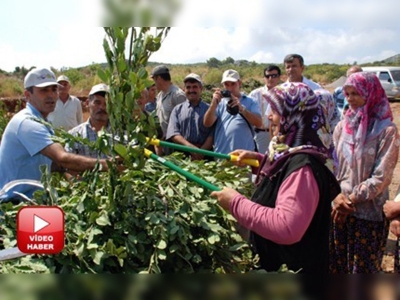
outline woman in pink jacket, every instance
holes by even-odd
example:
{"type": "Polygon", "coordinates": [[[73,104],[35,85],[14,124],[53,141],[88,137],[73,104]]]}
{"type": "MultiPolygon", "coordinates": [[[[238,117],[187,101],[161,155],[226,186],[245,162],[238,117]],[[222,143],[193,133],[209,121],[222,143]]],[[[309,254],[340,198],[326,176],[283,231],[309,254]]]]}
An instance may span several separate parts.
{"type": "Polygon", "coordinates": [[[341,190],[332,172],[332,162],[330,152],[331,137],[327,129],[324,111],[318,98],[308,86],[302,83],[285,83],[268,91],[266,98],[270,105],[272,111],[269,116],[272,139],[266,155],[242,150],[235,151],[231,154],[239,155],[239,159],[250,158],[258,158],[261,163],[256,181],[257,188],[250,200],[231,188],[225,188],[219,192],[213,192],[211,196],[216,197],[222,207],[230,211],[239,224],[250,231],[250,243],[259,255],[261,267],[268,271],[277,271],[283,263],[291,270],[312,274],[328,274],[329,250],[329,234],[331,207],[331,202],[341,190]]]}

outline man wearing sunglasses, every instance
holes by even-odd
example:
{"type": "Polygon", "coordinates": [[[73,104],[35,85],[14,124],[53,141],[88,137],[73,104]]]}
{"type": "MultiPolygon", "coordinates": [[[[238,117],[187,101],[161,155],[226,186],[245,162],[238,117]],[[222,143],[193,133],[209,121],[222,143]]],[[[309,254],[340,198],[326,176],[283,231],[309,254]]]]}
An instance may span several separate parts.
{"type": "Polygon", "coordinates": [[[258,101],[261,110],[262,122],[263,127],[259,128],[255,128],[255,141],[257,145],[257,148],[260,153],[265,153],[268,148],[269,142],[270,142],[269,125],[268,115],[266,113],[268,110],[269,105],[263,96],[266,92],[279,84],[280,82],[281,71],[279,67],[275,65],[269,65],[264,69],[263,73],[265,85],[252,91],[248,96],[258,101]]]}

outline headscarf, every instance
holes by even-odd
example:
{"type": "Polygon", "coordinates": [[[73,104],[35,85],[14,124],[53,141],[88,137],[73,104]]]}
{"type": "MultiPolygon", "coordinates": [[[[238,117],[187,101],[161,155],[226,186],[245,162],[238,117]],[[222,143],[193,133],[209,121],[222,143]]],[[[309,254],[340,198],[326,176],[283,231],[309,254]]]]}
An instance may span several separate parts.
{"type": "Polygon", "coordinates": [[[328,166],[332,170],[333,164],[331,158],[331,153],[329,150],[331,142],[331,137],[326,125],[326,117],[321,106],[318,98],[311,89],[305,83],[292,82],[288,82],[275,87],[267,92],[264,97],[269,102],[271,109],[278,113],[281,117],[279,135],[272,138],[267,155],[265,155],[257,181],[258,183],[262,176],[271,177],[278,173],[288,159],[293,155],[299,153],[306,153],[311,155],[328,166]]]}
{"type": "Polygon", "coordinates": [[[314,90],[314,92],[318,98],[326,116],[327,123],[326,124],[330,132],[332,133],[335,127],[340,120],[340,116],[337,109],[335,101],[332,94],[327,90],[323,89],[316,89],[318,90],[314,90]]]}
{"type": "Polygon", "coordinates": [[[348,77],[343,87],[350,86],[354,87],[362,98],[365,100],[365,105],[354,110],[348,109],[344,117],[344,122],[343,131],[337,148],[342,150],[345,158],[352,166],[353,160],[361,157],[363,148],[366,140],[374,139],[390,124],[393,119],[392,113],[387,96],[379,80],[375,74],[366,72],[359,72],[353,74],[348,77]]]}

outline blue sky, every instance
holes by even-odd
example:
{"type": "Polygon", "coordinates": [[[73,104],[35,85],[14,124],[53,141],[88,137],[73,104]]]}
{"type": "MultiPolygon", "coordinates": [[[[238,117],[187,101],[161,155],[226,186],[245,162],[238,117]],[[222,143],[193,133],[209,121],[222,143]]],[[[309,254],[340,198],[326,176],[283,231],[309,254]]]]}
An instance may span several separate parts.
{"type": "Polygon", "coordinates": [[[204,62],[212,56],[221,60],[229,57],[265,63],[280,63],[287,53],[298,53],[303,55],[306,64],[323,63],[351,64],[355,61],[359,63],[373,62],[400,53],[400,26],[397,21],[400,2],[396,0],[383,0],[379,1],[363,0],[362,5],[354,0],[336,0],[334,6],[331,1],[319,0],[287,1],[239,0],[191,0],[168,2],[177,4],[173,8],[161,0],[77,0],[61,1],[1,0],[0,8],[0,70],[13,71],[16,66],[51,66],[58,69],[62,67],[78,67],[105,61],[102,45],[104,32],[102,28],[106,15],[100,2],[107,1],[131,4],[132,11],[138,11],[138,7],[150,7],[159,18],[163,13],[173,17],[171,24],[172,28],[160,51],[154,54],[150,60],[167,63],[187,63],[204,62]]]}

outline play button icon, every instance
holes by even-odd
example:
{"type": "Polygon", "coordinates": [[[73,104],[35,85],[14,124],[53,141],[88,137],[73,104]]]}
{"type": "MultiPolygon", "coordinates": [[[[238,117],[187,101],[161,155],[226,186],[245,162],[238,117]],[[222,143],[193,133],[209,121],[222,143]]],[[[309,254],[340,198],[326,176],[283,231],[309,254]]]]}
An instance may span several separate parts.
{"type": "Polygon", "coordinates": [[[64,246],[64,214],[61,208],[56,206],[25,206],[18,211],[17,218],[17,245],[19,250],[24,253],[45,254],[55,254],[61,252],[64,246]]]}
{"type": "Polygon", "coordinates": [[[48,222],[36,215],[34,215],[34,233],[36,233],[42,229],[51,224],[48,222]]]}

